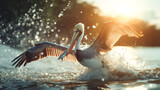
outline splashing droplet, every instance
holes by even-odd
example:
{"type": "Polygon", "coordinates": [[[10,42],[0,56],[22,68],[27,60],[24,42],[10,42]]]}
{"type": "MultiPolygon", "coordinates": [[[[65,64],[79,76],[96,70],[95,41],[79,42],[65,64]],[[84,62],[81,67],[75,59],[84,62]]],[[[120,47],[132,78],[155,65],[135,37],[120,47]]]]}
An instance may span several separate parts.
{"type": "Polygon", "coordinates": [[[63,16],[63,12],[61,12],[58,16],[58,17],[62,17],[63,16]]]}
{"type": "Polygon", "coordinates": [[[95,29],[97,27],[94,25],[91,27],[95,29]]]}
{"type": "Polygon", "coordinates": [[[88,38],[86,34],[84,37],[87,41],[88,38]]]}
{"type": "Polygon", "coordinates": [[[51,29],[51,32],[54,32],[54,29],[51,29]]]}
{"type": "Polygon", "coordinates": [[[55,34],[56,39],[58,36],[58,34],[55,34]]]}
{"type": "Polygon", "coordinates": [[[41,52],[41,55],[44,55],[44,52],[41,52]]]}
{"type": "Polygon", "coordinates": [[[53,7],[53,4],[50,4],[50,7],[53,7]]]}

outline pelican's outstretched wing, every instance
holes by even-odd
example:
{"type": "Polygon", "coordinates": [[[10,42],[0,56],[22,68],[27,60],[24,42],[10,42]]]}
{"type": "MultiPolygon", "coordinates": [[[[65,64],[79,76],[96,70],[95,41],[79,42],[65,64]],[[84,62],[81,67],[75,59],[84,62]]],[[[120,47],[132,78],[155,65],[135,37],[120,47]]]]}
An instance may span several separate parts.
{"type": "Polygon", "coordinates": [[[99,35],[95,41],[91,46],[92,47],[98,50],[99,51],[105,51],[111,49],[113,46],[119,39],[122,35],[126,35],[130,37],[135,37],[139,38],[139,37],[143,36],[143,35],[142,31],[137,30],[137,29],[132,26],[125,24],[123,24],[115,22],[107,22],[109,23],[105,23],[99,35]]]}
{"type": "MultiPolygon", "coordinates": [[[[15,67],[20,67],[24,62],[24,67],[27,63],[37,60],[38,60],[45,57],[50,56],[60,56],[66,49],[67,51],[67,48],[56,44],[53,44],[49,42],[41,42],[43,43],[36,44],[35,47],[33,47],[29,49],[17,57],[13,60],[10,62],[13,62],[13,65],[11,66],[16,65],[15,67]]],[[[74,51],[71,51],[71,53],[63,59],[74,61],[76,61],[76,57],[74,55],[74,51]]]]}

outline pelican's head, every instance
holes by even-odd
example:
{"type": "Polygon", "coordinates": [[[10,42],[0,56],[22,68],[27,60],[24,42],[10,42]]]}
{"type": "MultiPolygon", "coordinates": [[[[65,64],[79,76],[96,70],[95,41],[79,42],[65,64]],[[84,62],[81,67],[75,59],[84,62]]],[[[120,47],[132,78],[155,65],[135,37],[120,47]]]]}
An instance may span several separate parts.
{"type": "Polygon", "coordinates": [[[79,23],[75,25],[74,30],[74,31],[70,45],[66,52],[65,52],[58,58],[60,59],[64,58],[66,56],[71,52],[73,47],[74,47],[76,41],[78,46],[79,45],[81,40],[82,40],[82,38],[84,34],[84,24],[80,23],[79,23]]]}
{"type": "Polygon", "coordinates": [[[74,30],[74,31],[78,31],[79,29],[83,34],[84,30],[84,24],[83,23],[79,23],[75,25],[74,30]]]}
{"type": "Polygon", "coordinates": [[[76,41],[79,45],[81,40],[82,40],[84,33],[84,24],[80,23],[79,23],[75,25],[74,30],[74,31],[70,45],[70,47],[66,50],[70,51],[68,52],[69,54],[75,44],[76,41]]]}

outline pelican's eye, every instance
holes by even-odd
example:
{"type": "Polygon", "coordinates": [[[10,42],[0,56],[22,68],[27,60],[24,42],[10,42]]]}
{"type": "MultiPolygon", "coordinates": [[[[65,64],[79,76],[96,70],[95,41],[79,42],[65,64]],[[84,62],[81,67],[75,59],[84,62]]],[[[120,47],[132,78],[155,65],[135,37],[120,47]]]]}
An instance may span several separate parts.
{"type": "Polygon", "coordinates": [[[81,30],[77,29],[76,32],[81,32],[81,30]]]}

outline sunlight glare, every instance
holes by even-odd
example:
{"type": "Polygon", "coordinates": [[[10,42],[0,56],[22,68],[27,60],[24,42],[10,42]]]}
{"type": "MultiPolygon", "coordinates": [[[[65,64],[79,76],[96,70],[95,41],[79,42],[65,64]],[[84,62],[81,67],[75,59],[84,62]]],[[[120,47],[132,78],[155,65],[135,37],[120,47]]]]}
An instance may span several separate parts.
{"type": "Polygon", "coordinates": [[[130,87],[125,88],[127,89],[125,90],[147,90],[147,88],[143,85],[140,86],[130,87]]]}
{"type": "Polygon", "coordinates": [[[107,15],[114,15],[112,16],[120,15],[130,17],[131,17],[135,16],[139,13],[135,11],[139,8],[136,7],[136,3],[132,0],[133,1],[127,0],[109,0],[105,2],[107,4],[101,3],[99,6],[99,7],[102,11],[102,13],[105,13],[105,16],[107,12],[107,15]]]}
{"type": "MultiPolygon", "coordinates": [[[[113,52],[117,53],[118,56],[115,57],[120,57],[124,59],[126,64],[130,64],[128,65],[135,67],[139,67],[137,63],[137,54],[135,53],[137,53],[134,48],[130,47],[115,47],[112,49],[112,53],[113,52]]],[[[140,64],[140,66],[141,66],[141,65],[140,64]]]]}
{"type": "Polygon", "coordinates": [[[125,2],[121,4],[117,2],[116,4],[115,2],[115,6],[117,6],[113,8],[117,13],[118,14],[126,16],[131,16],[132,15],[132,11],[133,11],[131,6],[126,2],[125,2]]]}

